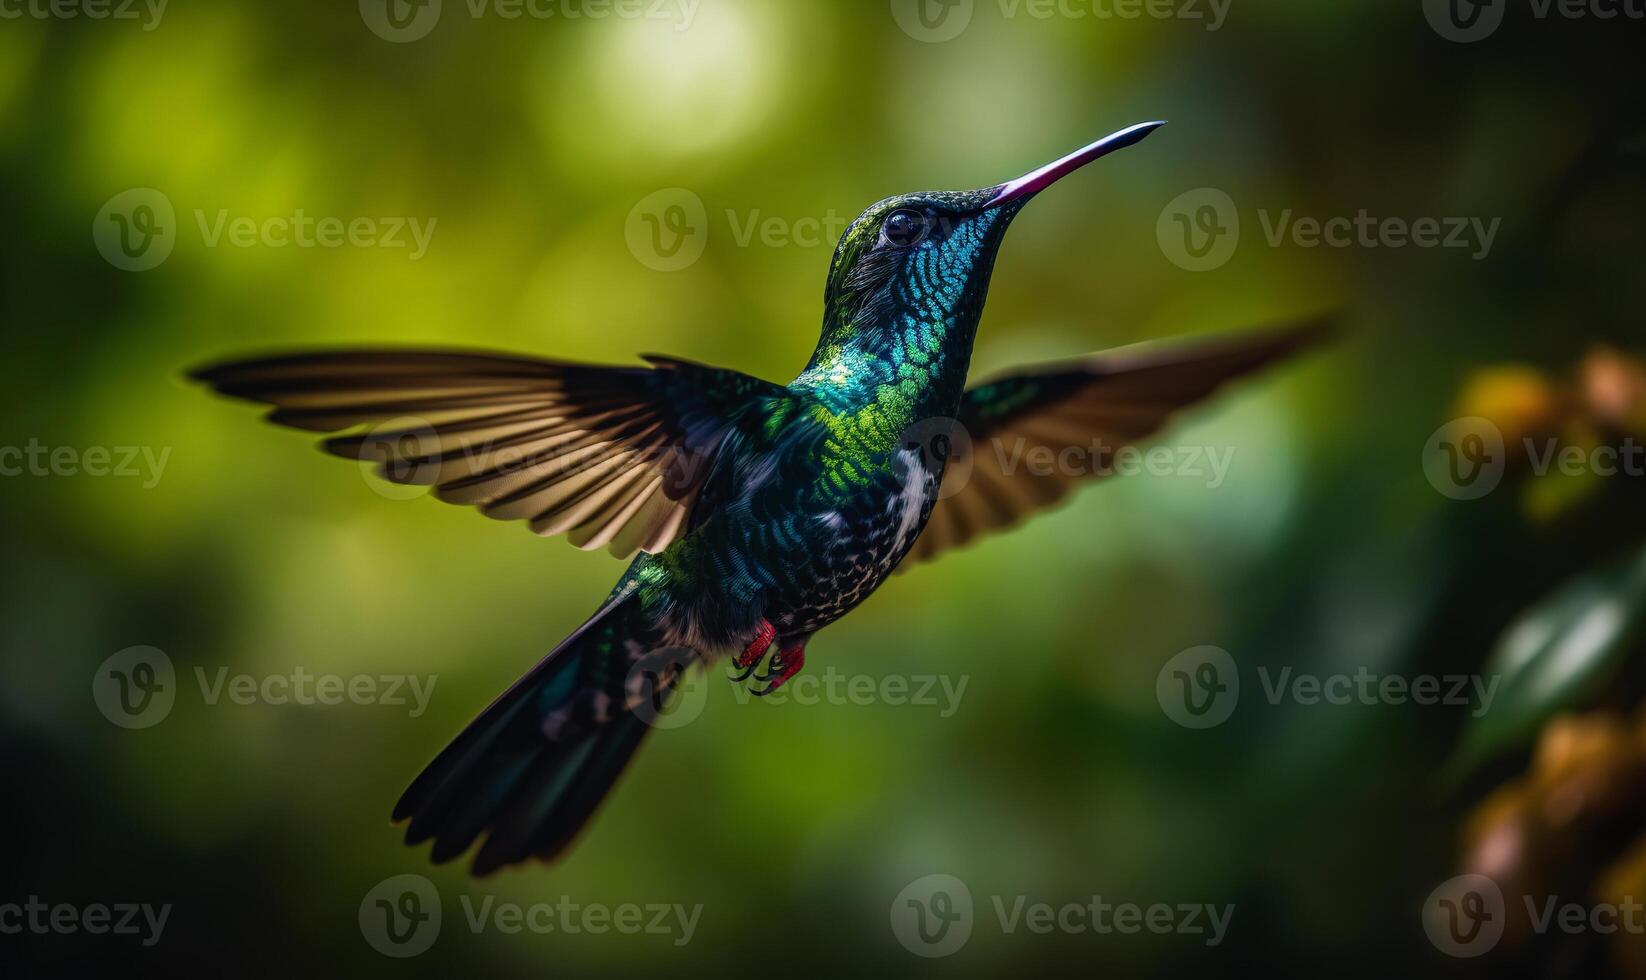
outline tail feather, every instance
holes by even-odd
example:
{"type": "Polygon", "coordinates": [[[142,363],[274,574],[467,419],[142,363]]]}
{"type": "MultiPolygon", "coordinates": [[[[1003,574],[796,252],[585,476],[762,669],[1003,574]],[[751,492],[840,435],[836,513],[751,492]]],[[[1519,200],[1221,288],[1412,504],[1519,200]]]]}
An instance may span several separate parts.
{"type": "Polygon", "coordinates": [[[452,741],[409,786],[392,812],[396,822],[409,818],[407,844],[433,839],[432,860],[441,863],[465,853],[483,833],[487,836],[471,866],[477,876],[535,857],[552,858],[561,853],[605,797],[650,727],[643,718],[626,711],[608,719],[583,719],[587,724],[567,726],[545,725],[553,716],[596,701],[622,706],[626,676],[635,651],[655,648],[655,639],[639,620],[637,598],[622,592],[515,683],[452,741]]]}
{"type": "Polygon", "coordinates": [[[530,842],[534,831],[559,804],[569,783],[581,769],[594,746],[594,739],[585,739],[564,756],[546,755],[534,761],[532,769],[522,780],[508,810],[501,814],[475,858],[474,874],[481,875],[532,853],[530,842]]]}
{"type": "MultiPolygon", "coordinates": [[[[393,811],[394,822],[411,817],[406,843],[415,845],[434,835],[461,803],[461,791],[473,781],[476,769],[498,753],[498,743],[504,734],[524,727],[535,703],[552,688],[573,688],[576,680],[576,657],[568,653],[589,626],[585,624],[503,693],[440,752],[404,792],[393,811]]],[[[604,615],[604,608],[590,623],[604,615]]]]}
{"type": "Polygon", "coordinates": [[[473,872],[484,876],[502,867],[534,857],[549,861],[559,856],[610,791],[650,726],[640,718],[629,714],[610,723],[583,740],[567,758],[540,761],[541,779],[526,779],[475,858],[473,872]]]}
{"type": "Polygon", "coordinates": [[[532,840],[529,851],[541,858],[551,860],[564,852],[609,792],[616,775],[624,768],[651,727],[645,720],[631,715],[619,720],[593,749],[574,782],[568,786],[562,805],[542,822],[532,840]]]}

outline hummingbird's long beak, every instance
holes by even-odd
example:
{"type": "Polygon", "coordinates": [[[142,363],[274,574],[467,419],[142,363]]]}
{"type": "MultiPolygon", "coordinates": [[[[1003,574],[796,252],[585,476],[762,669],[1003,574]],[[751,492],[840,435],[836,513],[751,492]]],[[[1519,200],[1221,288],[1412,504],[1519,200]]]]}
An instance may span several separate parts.
{"type": "Polygon", "coordinates": [[[1093,161],[1114,151],[1134,145],[1165,124],[1164,120],[1140,123],[1111,134],[1065,156],[1000,186],[995,195],[984,207],[991,208],[1034,194],[1093,161]]]}

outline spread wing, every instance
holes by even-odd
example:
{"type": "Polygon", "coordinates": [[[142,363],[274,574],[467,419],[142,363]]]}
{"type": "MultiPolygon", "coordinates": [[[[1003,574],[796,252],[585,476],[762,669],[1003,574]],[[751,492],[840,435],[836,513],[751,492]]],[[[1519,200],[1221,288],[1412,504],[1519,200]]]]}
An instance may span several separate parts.
{"type": "Polygon", "coordinates": [[[1289,328],[1204,341],[1125,348],[990,381],[965,392],[957,419],[971,443],[972,467],[952,465],[944,478],[966,479],[962,487],[941,497],[909,556],[912,561],[925,561],[989,532],[1008,528],[1031,514],[1057,504],[1078,484],[1105,474],[1116,450],[1136,443],[1163,428],[1177,411],[1211,394],[1226,381],[1259,369],[1323,337],[1327,324],[1313,321],[1289,328]],[[1065,473],[1056,466],[1030,466],[1025,460],[1070,458],[1062,452],[1072,448],[1091,460],[1093,445],[1102,446],[1095,463],[1065,473]]]}
{"type": "Polygon", "coordinates": [[[434,486],[439,500],[475,506],[490,518],[527,520],[538,535],[564,534],[584,550],[607,547],[620,556],[661,550],[690,526],[692,507],[719,454],[739,435],[739,424],[774,399],[788,397],[784,388],[740,373],[661,357],[648,357],[651,367],[602,367],[475,352],[383,349],[311,353],[217,364],[191,374],[222,394],[272,405],[267,420],[294,428],[339,434],[321,443],[330,454],[377,464],[380,475],[396,483],[434,486]]]}

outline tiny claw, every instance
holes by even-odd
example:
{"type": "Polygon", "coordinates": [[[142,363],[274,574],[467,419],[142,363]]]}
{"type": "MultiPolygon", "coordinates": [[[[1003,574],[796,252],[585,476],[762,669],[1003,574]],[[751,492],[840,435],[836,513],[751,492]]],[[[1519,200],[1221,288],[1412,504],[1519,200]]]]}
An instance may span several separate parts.
{"type": "Polygon", "coordinates": [[[754,672],[758,664],[758,660],[739,669],[735,660],[726,675],[730,681],[734,683],[740,683],[748,679],[754,672]]]}
{"type": "MultiPolygon", "coordinates": [[[[776,690],[781,687],[787,678],[779,674],[776,679],[758,690],[754,693],[754,697],[763,698],[776,690]]],[[[756,677],[756,680],[766,680],[773,676],[771,671],[756,677]]]]}
{"type": "Polygon", "coordinates": [[[766,688],[752,692],[755,696],[764,697],[776,691],[804,667],[804,645],[796,645],[778,651],[771,659],[768,670],[763,674],[756,677],[757,681],[771,681],[766,688]]]}

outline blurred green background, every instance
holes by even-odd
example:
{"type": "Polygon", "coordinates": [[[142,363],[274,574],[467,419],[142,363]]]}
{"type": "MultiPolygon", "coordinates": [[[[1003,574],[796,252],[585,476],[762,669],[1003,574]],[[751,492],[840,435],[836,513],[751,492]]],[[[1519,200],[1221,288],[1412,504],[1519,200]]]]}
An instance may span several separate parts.
{"type": "MultiPolygon", "coordinates": [[[[1255,669],[1418,675],[1478,670],[1515,614],[1586,568],[1626,556],[1646,538],[1639,479],[1537,489],[1517,481],[1475,502],[1449,499],[1424,478],[1424,446],[1482,374],[1507,363],[1555,393],[1596,344],[1640,348],[1646,300],[1640,21],[1539,17],[1519,3],[1489,39],[1457,44],[1432,27],[1419,0],[1234,0],[1217,30],[1189,17],[1035,16],[1028,7],[977,0],[963,32],[941,42],[904,29],[911,4],[711,0],[645,17],[590,3],[514,19],[451,0],[425,37],[389,42],[352,3],[173,0],[158,21],[29,15],[0,21],[0,307],[5,445],[170,451],[158,479],[24,474],[0,478],[7,542],[0,570],[0,785],[7,836],[0,901],[173,903],[163,938],[0,935],[0,958],[35,976],[88,968],[161,973],[201,965],[242,974],[610,975],[677,970],[996,974],[1038,963],[1125,975],[1455,972],[1421,927],[1424,896],[1458,868],[1461,817],[1527,762],[1525,743],[1460,778],[1446,769],[1469,718],[1467,706],[1267,704],[1255,669]],[[1017,530],[898,577],[812,645],[808,672],[965,679],[959,705],[741,703],[715,670],[701,717],[653,737],[567,863],[475,881],[402,846],[386,816],[405,782],[496,693],[594,609],[621,569],[612,559],[400,493],[183,381],[183,370],[218,356],[330,342],[482,345],[613,364],[656,350],[787,381],[812,351],[832,236],[868,203],[901,191],[993,185],[1124,124],[1171,119],[1151,140],[1069,179],[1019,217],[1003,250],[973,364],[976,374],[1151,338],[1246,327],[1330,307],[1343,310],[1343,340],[1199,410],[1168,442],[1235,449],[1228,479],[1117,478],[1017,530]],[[1235,904],[1229,936],[1004,933],[991,901],[1084,902],[1235,904]],[[471,932],[460,896],[478,901],[702,904],[694,937],[471,932]],[[206,704],[194,673],[437,676],[426,713],[385,705],[206,704]],[[1263,224],[1293,215],[1502,219],[1491,251],[1270,243],[1263,224]],[[426,250],[210,245],[197,220],[287,217],[432,219],[426,250]],[[426,874],[442,895],[445,923],[433,948],[412,960],[385,959],[362,938],[358,908],[374,885],[401,873],[426,874]],[[1231,651],[1246,687],[1231,720],[1205,732],[1176,726],[1156,702],[1156,675],[1180,651],[1208,644],[1231,651]],[[977,902],[972,939],[954,956],[926,961],[900,947],[887,917],[903,887],[932,872],[960,877],[977,902]],[[100,663],[134,644],[160,647],[177,667],[176,705],[163,723],[131,732],[106,721],[90,694],[100,663]],[[106,202],[135,187],[157,190],[175,209],[175,248],[157,268],[127,272],[101,257],[92,226],[106,202]],[[1201,187],[1226,192],[1241,217],[1240,245],[1218,269],[1185,270],[1156,237],[1170,202],[1201,187]],[[671,188],[701,202],[700,259],[667,272],[632,246],[638,203],[671,188]]],[[[1522,948],[1512,968],[1547,973],[1612,959],[1587,946],[1563,959],[1522,948]]]]}

